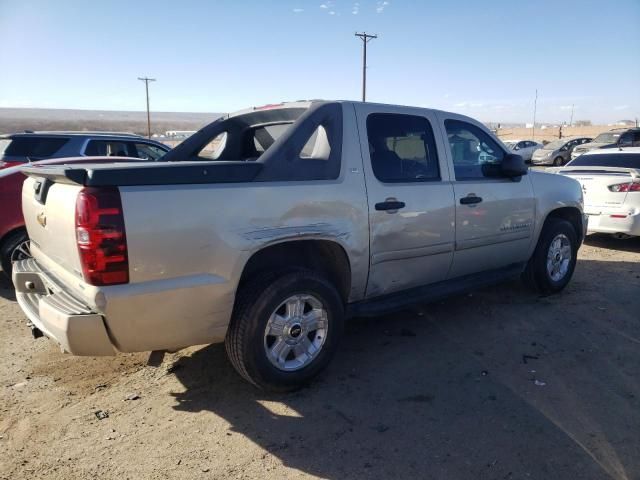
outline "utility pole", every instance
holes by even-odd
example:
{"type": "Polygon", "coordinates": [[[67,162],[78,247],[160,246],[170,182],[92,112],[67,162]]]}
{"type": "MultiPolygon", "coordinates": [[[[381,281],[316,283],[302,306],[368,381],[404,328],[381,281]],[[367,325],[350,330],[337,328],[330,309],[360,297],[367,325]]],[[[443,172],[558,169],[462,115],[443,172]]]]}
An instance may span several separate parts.
{"type": "Polygon", "coordinates": [[[532,135],[532,140],[536,139],[535,138],[535,129],[536,117],[537,103],[538,93],[536,88],[535,93],[534,107],[533,116],[532,135]]]}
{"type": "Polygon", "coordinates": [[[149,82],[153,82],[157,80],[153,78],[143,77],[138,77],[138,80],[146,82],[145,83],[146,96],[147,118],[148,134],[148,138],[151,139],[150,114],[149,101],[149,93],[148,86],[149,82]]]}
{"type": "Polygon", "coordinates": [[[574,104],[572,104],[571,113],[570,122],[569,126],[571,127],[573,122],[574,108],[574,104]]]}
{"type": "Polygon", "coordinates": [[[363,49],[362,82],[362,101],[365,102],[366,100],[366,79],[367,57],[367,43],[373,39],[377,39],[377,35],[370,35],[365,32],[361,33],[355,33],[355,36],[360,38],[363,42],[363,49]]]}

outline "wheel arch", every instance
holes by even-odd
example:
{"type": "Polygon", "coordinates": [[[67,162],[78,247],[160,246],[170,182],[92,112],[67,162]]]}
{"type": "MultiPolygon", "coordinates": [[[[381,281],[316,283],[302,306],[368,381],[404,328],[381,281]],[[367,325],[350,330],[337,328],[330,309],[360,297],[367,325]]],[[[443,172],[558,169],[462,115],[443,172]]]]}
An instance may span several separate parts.
{"type": "Polygon", "coordinates": [[[550,218],[556,218],[568,221],[574,228],[578,240],[578,244],[581,244],[584,239],[583,236],[583,217],[579,208],[571,206],[565,206],[550,211],[545,218],[545,223],[550,218]]]}
{"type": "Polygon", "coordinates": [[[351,289],[351,262],[345,249],[338,241],[326,239],[288,239],[264,246],[252,254],[244,265],[238,285],[238,291],[249,280],[257,274],[264,271],[288,266],[305,268],[322,273],[335,285],[344,303],[348,302],[351,289]]]}

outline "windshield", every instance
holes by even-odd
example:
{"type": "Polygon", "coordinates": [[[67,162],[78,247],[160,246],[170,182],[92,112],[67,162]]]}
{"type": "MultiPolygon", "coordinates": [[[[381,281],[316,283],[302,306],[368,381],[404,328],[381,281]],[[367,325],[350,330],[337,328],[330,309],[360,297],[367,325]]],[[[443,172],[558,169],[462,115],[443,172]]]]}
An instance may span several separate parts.
{"type": "Polygon", "coordinates": [[[598,135],[593,141],[595,143],[616,143],[621,134],[620,133],[606,132],[598,135]]]}
{"type": "Polygon", "coordinates": [[[518,142],[512,141],[504,141],[505,145],[510,149],[513,150],[515,146],[516,146],[518,142]]]}
{"type": "Polygon", "coordinates": [[[543,148],[546,150],[554,150],[562,148],[567,142],[564,140],[556,140],[546,144],[543,148]]]}
{"type": "Polygon", "coordinates": [[[567,167],[591,166],[614,167],[629,168],[640,169],[640,154],[636,153],[613,153],[611,154],[588,154],[582,155],[567,164],[567,167]]]}

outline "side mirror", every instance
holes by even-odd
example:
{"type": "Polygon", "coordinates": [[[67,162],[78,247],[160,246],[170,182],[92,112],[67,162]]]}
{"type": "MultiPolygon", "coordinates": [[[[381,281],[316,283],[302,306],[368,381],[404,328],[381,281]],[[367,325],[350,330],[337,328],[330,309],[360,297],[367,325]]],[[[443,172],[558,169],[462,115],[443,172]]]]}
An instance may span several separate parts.
{"type": "Polygon", "coordinates": [[[521,148],[517,145],[512,149],[517,150],[518,150],[521,148]]]}
{"type": "Polygon", "coordinates": [[[523,159],[520,155],[512,154],[506,154],[501,163],[501,171],[503,176],[510,178],[518,177],[524,175],[528,174],[528,169],[523,159]]]}

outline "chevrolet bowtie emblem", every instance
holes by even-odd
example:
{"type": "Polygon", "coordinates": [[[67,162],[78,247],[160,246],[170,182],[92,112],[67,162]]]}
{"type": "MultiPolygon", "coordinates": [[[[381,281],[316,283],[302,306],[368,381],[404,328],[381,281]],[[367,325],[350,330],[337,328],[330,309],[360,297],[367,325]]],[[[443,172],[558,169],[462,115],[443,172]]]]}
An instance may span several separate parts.
{"type": "Polygon", "coordinates": [[[37,218],[38,223],[43,227],[47,226],[46,225],[46,216],[44,212],[42,212],[38,214],[36,218],[37,218]]]}

